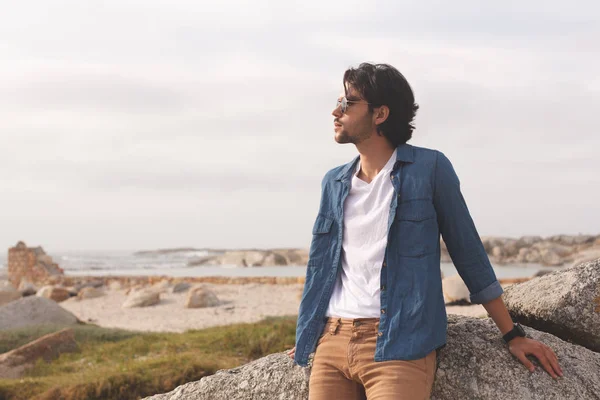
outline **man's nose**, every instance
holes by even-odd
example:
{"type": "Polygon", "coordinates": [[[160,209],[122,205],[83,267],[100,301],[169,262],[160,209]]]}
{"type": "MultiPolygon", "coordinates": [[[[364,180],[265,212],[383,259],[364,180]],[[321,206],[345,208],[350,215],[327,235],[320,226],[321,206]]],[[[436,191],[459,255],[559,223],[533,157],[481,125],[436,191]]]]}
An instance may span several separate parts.
{"type": "Polygon", "coordinates": [[[341,105],[338,105],[333,109],[332,114],[333,116],[338,117],[342,116],[341,107],[341,105]]]}

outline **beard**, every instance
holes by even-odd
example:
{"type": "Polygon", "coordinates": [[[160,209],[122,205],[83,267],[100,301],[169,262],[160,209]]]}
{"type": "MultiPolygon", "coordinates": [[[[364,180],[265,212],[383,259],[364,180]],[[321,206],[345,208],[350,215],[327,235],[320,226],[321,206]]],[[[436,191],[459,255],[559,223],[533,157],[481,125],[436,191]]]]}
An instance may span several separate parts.
{"type": "Polygon", "coordinates": [[[335,139],[337,143],[342,144],[350,143],[354,144],[358,144],[367,139],[371,138],[371,132],[367,129],[361,130],[357,133],[352,134],[342,126],[338,132],[336,132],[335,139]]]}

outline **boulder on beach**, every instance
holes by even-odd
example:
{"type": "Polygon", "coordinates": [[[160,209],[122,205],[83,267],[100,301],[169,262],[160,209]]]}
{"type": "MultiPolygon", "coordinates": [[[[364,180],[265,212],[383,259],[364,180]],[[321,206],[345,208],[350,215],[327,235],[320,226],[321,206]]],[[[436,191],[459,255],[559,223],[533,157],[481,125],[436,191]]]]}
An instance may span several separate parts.
{"type": "Polygon", "coordinates": [[[190,289],[192,285],[190,283],[186,282],[179,282],[175,284],[172,289],[172,293],[181,293],[186,291],[190,289]]]}
{"type": "Polygon", "coordinates": [[[503,299],[512,317],[521,323],[552,334],[600,353],[600,259],[585,263],[538,277],[529,281],[513,285],[506,289],[503,295],[503,299]]]}
{"type": "Polygon", "coordinates": [[[82,282],[80,282],[74,285],[74,290],[77,292],[84,288],[91,287],[96,288],[100,288],[104,286],[104,281],[100,279],[92,279],[94,280],[89,280],[82,282]]]}
{"type": "MultiPolygon", "coordinates": [[[[537,368],[532,374],[509,351],[499,331],[492,320],[448,315],[448,341],[446,346],[438,351],[437,368],[431,399],[436,400],[477,399],[483,400],[505,398],[538,400],[547,399],[597,399],[600,392],[600,355],[585,348],[565,342],[549,334],[525,326],[526,334],[552,348],[558,357],[564,376],[555,381],[534,357],[529,358],[537,368]]],[[[198,381],[185,384],[168,393],[151,396],[145,400],[228,400],[277,399],[304,400],[308,398],[308,384],[310,369],[297,366],[285,353],[275,353],[233,369],[219,371],[198,381]]]]}
{"type": "Polygon", "coordinates": [[[52,300],[56,302],[60,302],[65,300],[72,296],[67,288],[59,287],[48,285],[49,286],[44,286],[37,291],[36,295],[40,297],[44,297],[52,300]]]}
{"type": "Polygon", "coordinates": [[[158,304],[160,301],[160,294],[158,291],[150,289],[141,289],[136,291],[132,291],[122,306],[123,308],[146,307],[158,304]]]}
{"type": "Polygon", "coordinates": [[[168,279],[164,279],[156,283],[151,286],[151,289],[161,293],[167,293],[171,287],[171,284],[168,279]]]}
{"type": "Polygon", "coordinates": [[[43,359],[48,362],[57,358],[60,354],[68,352],[75,352],[79,349],[74,337],[74,330],[67,328],[57,332],[45,335],[27,344],[3,354],[0,354],[0,378],[7,379],[13,379],[20,378],[27,369],[33,366],[38,359],[43,359]]]}
{"type": "Polygon", "coordinates": [[[43,297],[33,296],[29,296],[11,302],[0,307],[0,330],[6,330],[38,325],[50,324],[61,325],[69,325],[78,323],[77,317],[64,309],[52,300],[43,297]]]}
{"type": "Polygon", "coordinates": [[[219,300],[215,293],[203,286],[197,286],[189,289],[185,303],[185,308],[196,308],[211,307],[219,305],[219,300]]]}
{"type": "Polygon", "coordinates": [[[442,279],[442,288],[445,304],[456,302],[463,301],[470,303],[470,293],[467,287],[462,279],[459,275],[453,275],[442,279]]]}
{"type": "Polygon", "coordinates": [[[23,296],[27,296],[34,295],[37,293],[38,289],[33,283],[28,281],[24,279],[22,279],[19,285],[18,289],[21,293],[23,296]]]}
{"type": "Polygon", "coordinates": [[[105,295],[104,291],[98,288],[94,287],[84,287],[78,292],[77,297],[80,300],[96,298],[101,297],[105,295]]]}

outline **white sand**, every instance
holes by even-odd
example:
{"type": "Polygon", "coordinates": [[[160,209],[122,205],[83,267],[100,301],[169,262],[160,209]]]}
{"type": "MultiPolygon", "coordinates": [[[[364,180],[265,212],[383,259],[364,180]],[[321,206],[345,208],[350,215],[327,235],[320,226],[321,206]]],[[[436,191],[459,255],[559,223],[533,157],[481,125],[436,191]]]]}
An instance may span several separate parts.
{"type": "Polygon", "coordinates": [[[103,327],[121,328],[130,330],[183,332],[189,329],[199,329],[215,326],[258,321],[270,316],[297,315],[300,302],[298,293],[302,290],[303,284],[287,285],[252,284],[238,285],[203,284],[215,293],[221,302],[219,306],[214,307],[191,309],[184,307],[187,293],[163,293],[159,304],[149,307],[121,308],[127,297],[124,290],[106,290],[107,295],[98,298],[81,300],[71,298],[59,304],[85,322],[93,323],[103,327]]]}
{"type": "MultiPolygon", "coordinates": [[[[300,301],[299,294],[302,290],[303,284],[286,285],[252,284],[235,285],[205,284],[209,289],[213,291],[222,302],[219,306],[206,308],[190,309],[183,307],[187,293],[161,293],[161,302],[154,306],[139,308],[121,308],[127,297],[124,290],[107,290],[107,295],[99,298],[82,300],[71,298],[59,304],[85,322],[89,322],[105,327],[121,328],[131,330],[182,332],[189,329],[199,329],[215,326],[258,321],[268,316],[297,315],[300,301]]],[[[447,312],[477,317],[488,315],[481,305],[447,307],[447,312]]]]}

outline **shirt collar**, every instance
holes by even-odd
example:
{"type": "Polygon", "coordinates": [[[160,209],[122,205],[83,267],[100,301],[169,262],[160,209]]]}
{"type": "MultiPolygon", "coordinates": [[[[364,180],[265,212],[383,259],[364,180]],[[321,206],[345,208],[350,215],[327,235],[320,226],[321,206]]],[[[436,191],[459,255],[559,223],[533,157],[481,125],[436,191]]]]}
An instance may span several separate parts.
{"type": "MultiPolygon", "coordinates": [[[[400,145],[396,149],[396,161],[394,164],[394,169],[399,162],[407,162],[411,163],[414,162],[414,150],[412,145],[405,143],[400,145]]],[[[356,172],[356,168],[358,163],[360,159],[360,155],[357,155],[352,161],[344,165],[343,167],[336,177],[336,180],[344,180],[346,181],[350,179],[353,173],[353,171],[356,172]]]]}

